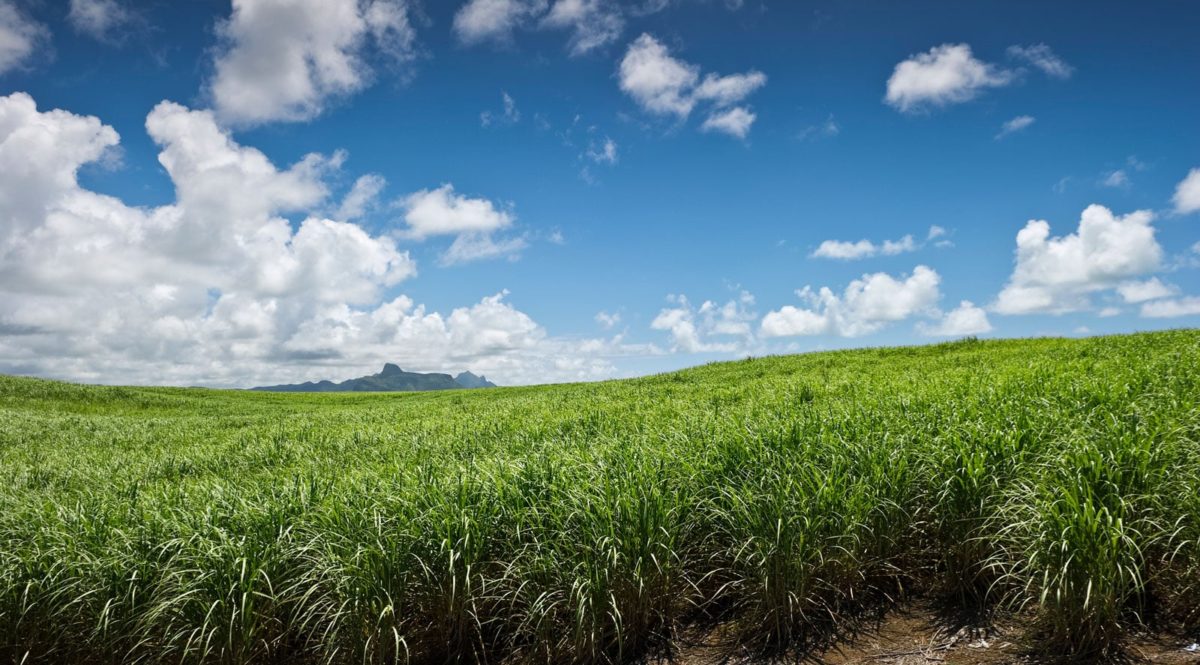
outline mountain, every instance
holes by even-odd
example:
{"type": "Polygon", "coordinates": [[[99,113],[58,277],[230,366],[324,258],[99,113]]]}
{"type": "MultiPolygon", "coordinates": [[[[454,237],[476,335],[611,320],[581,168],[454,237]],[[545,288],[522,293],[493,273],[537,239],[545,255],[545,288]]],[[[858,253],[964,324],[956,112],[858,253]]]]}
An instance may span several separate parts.
{"type": "Polygon", "coordinates": [[[250,389],[257,391],[288,392],[375,392],[398,391],[422,391],[472,388],[491,388],[497,386],[485,378],[467,371],[453,378],[450,374],[405,372],[395,364],[386,363],[380,373],[336,383],[326,380],[296,384],[257,387],[250,389]]]}
{"type": "Polygon", "coordinates": [[[498,386],[487,380],[484,376],[476,375],[469,371],[465,371],[454,377],[454,381],[460,386],[464,388],[493,388],[498,386]]]}

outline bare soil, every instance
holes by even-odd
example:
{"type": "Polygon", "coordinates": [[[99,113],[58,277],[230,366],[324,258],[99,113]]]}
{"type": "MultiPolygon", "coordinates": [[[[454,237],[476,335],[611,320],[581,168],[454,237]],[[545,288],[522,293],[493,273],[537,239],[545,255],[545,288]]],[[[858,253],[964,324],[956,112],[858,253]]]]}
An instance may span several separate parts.
{"type": "MultiPolygon", "coordinates": [[[[1006,619],[975,626],[939,613],[931,602],[917,601],[884,612],[875,619],[864,621],[831,643],[810,649],[767,657],[731,644],[727,638],[728,628],[720,626],[686,637],[671,656],[657,661],[657,665],[757,665],[761,664],[866,665],[998,665],[1002,664],[1045,665],[1063,662],[1097,662],[1093,659],[1069,661],[1037,655],[1036,644],[1030,644],[1021,637],[1026,632],[1020,619],[1006,619]]],[[[1132,636],[1123,653],[1107,662],[1130,663],[1151,663],[1167,665],[1200,664],[1200,650],[1188,651],[1192,641],[1178,636],[1144,634],[1132,636]]]]}

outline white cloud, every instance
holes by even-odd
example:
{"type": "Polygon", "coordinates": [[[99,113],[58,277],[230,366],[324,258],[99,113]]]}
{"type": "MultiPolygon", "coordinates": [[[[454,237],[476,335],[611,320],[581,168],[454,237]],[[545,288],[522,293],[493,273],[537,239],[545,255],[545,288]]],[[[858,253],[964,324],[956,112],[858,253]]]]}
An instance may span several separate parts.
{"type": "Polygon", "coordinates": [[[1119,169],[1108,173],[1101,181],[1101,184],[1107,187],[1114,188],[1126,188],[1130,186],[1130,181],[1125,170],[1119,169]]]}
{"type": "Polygon", "coordinates": [[[386,185],[386,181],[383,177],[376,174],[368,174],[358,178],[339,206],[335,214],[336,218],[343,221],[350,221],[360,218],[377,203],[379,197],[386,185]]]}
{"type": "Polygon", "coordinates": [[[1179,299],[1161,300],[1144,303],[1141,308],[1141,316],[1145,318],[1173,318],[1200,315],[1200,297],[1188,297],[1179,299]]]}
{"type": "Polygon", "coordinates": [[[1185,214],[1200,211],[1200,168],[1192,168],[1184,179],[1177,186],[1172,200],[1176,213],[1185,214]]]}
{"type": "Polygon", "coordinates": [[[672,114],[682,117],[689,116],[695,104],[695,99],[691,93],[699,78],[699,67],[671,57],[667,48],[649,34],[642,34],[629,47],[620,64],[619,75],[620,88],[646,110],[652,113],[664,115],[672,114]]]}
{"type": "Polygon", "coordinates": [[[619,312],[609,313],[605,311],[600,311],[594,316],[595,320],[603,329],[607,330],[611,329],[620,324],[622,318],[619,312]]]}
{"type": "Polygon", "coordinates": [[[1036,45],[1024,46],[1016,45],[1009,47],[1008,52],[1009,57],[1027,62],[1053,78],[1064,79],[1070,78],[1075,69],[1054,53],[1048,45],[1041,43],[1036,45]]]}
{"type": "Polygon", "coordinates": [[[62,111],[39,111],[30,96],[19,93],[0,98],[0,220],[0,339],[0,371],[111,383],[153,383],[243,386],[326,378],[346,378],[373,372],[386,360],[419,371],[483,371],[504,383],[602,378],[613,374],[612,357],[657,351],[611,339],[557,339],[504,300],[504,292],[442,315],[388,291],[415,275],[415,262],[387,235],[373,236],[357,225],[312,215],[329,204],[325,178],[341,160],[309,155],[287,169],[276,167],[261,151],[235,143],[210,113],[163,102],[150,113],[145,124],[177,193],[175,202],[157,207],[135,207],[80,187],[75,172],[118,144],[118,133],[95,118],[62,111]],[[298,213],[301,222],[290,224],[285,213],[298,213]]]}
{"type": "Polygon", "coordinates": [[[459,234],[454,241],[440,259],[441,264],[446,266],[457,265],[470,262],[504,257],[514,261],[519,258],[522,251],[528,247],[528,242],[522,237],[495,239],[491,233],[472,232],[459,234]]]}
{"type": "Polygon", "coordinates": [[[618,39],[624,27],[624,20],[617,4],[611,0],[557,0],[541,23],[544,27],[553,28],[568,29],[573,32],[569,42],[569,47],[571,55],[582,55],[613,42],[618,39]]]}
{"type": "Polygon", "coordinates": [[[865,274],[859,279],[851,282],[840,296],[827,287],[815,290],[807,286],[796,293],[808,306],[804,308],[786,306],[768,313],[761,322],[761,334],[766,337],[821,335],[825,334],[846,337],[857,337],[873,333],[892,323],[920,314],[936,314],[936,304],[940,297],[940,276],[932,269],[919,264],[910,276],[898,279],[884,273],[865,274]]]}
{"type": "Polygon", "coordinates": [[[761,72],[752,70],[746,73],[721,76],[709,73],[693,92],[694,98],[698,100],[710,100],[719,108],[728,107],[741,101],[765,85],[767,81],[766,75],[761,72]]]}
{"type": "MultiPolygon", "coordinates": [[[[868,239],[853,241],[825,240],[809,255],[814,258],[822,258],[842,260],[855,260],[874,257],[879,255],[892,256],[915,251],[923,247],[925,243],[917,243],[910,233],[897,240],[885,240],[880,243],[876,243],[868,239]]],[[[946,235],[946,229],[935,225],[929,228],[926,242],[931,241],[946,235]]]]}
{"type": "Polygon", "coordinates": [[[114,0],[70,0],[70,8],[68,19],[74,29],[82,33],[87,34],[98,40],[105,41],[112,39],[114,31],[130,22],[134,15],[126,6],[114,0]]]}
{"type": "Polygon", "coordinates": [[[544,29],[562,29],[571,31],[568,47],[571,54],[576,56],[585,54],[614,42],[620,35],[624,27],[624,19],[619,3],[609,0],[555,0],[552,5],[546,0],[470,0],[454,14],[454,32],[463,43],[471,45],[489,41],[501,44],[511,43],[515,30],[529,26],[535,22],[544,29]]]}
{"type": "Polygon", "coordinates": [[[469,233],[490,233],[510,226],[515,219],[509,212],[498,209],[491,201],[481,198],[471,198],[456,193],[452,184],[445,184],[435,189],[417,191],[404,199],[405,217],[411,236],[420,239],[430,236],[469,233]]]}
{"type": "Polygon", "coordinates": [[[757,116],[744,107],[734,107],[727,110],[717,111],[710,115],[701,126],[701,130],[706,132],[717,131],[738,138],[746,138],[757,116]]]}
{"type": "Polygon", "coordinates": [[[648,113],[686,119],[700,102],[707,103],[713,108],[703,126],[707,130],[717,130],[739,137],[745,137],[756,116],[744,106],[735,106],[766,84],[766,74],[752,70],[746,73],[721,76],[709,73],[701,82],[699,67],[672,57],[667,47],[649,34],[643,34],[631,43],[620,64],[618,73],[620,88],[648,113]]]}
{"type": "Polygon", "coordinates": [[[1125,303],[1138,303],[1165,298],[1177,294],[1176,288],[1161,281],[1156,277],[1143,281],[1132,281],[1123,283],[1117,286],[1116,290],[1125,303]]]}
{"type": "Polygon", "coordinates": [[[997,140],[1003,139],[1009,135],[1024,130],[1033,124],[1036,120],[1033,116],[1021,115],[1013,118],[1003,124],[1001,130],[994,138],[997,140]]]}
{"type": "Polygon", "coordinates": [[[919,323],[917,328],[920,333],[927,336],[951,337],[982,334],[990,332],[992,327],[985,310],[964,299],[957,308],[946,313],[934,324],[919,323]]]}
{"type": "Polygon", "coordinates": [[[228,124],[251,125],[277,120],[304,121],[321,114],[328,100],[358,91],[368,84],[373,73],[361,55],[368,40],[384,53],[404,63],[415,58],[415,32],[409,22],[405,0],[294,0],[286,3],[267,0],[234,0],[232,16],[218,27],[222,43],[215,56],[215,74],[208,88],[219,117],[228,124]]]}
{"type": "Polygon", "coordinates": [[[1005,314],[1076,311],[1090,308],[1090,294],[1115,287],[1129,279],[1158,270],[1164,253],[1154,237],[1153,213],[1144,210],[1117,217],[1104,206],[1092,205],[1083,211],[1077,232],[1061,237],[1050,238],[1050,225],[1046,221],[1030,220],[1017,236],[1016,265],[1013,274],[993,306],[995,311],[1005,314]]]}
{"type": "Polygon", "coordinates": [[[528,18],[544,12],[547,5],[546,0],[470,0],[458,10],[454,17],[453,26],[456,34],[464,43],[473,44],[490,40],[505,42],[510,41],[515,28],[528,18]]]}
{"type": "Polygon", "coordinates": [[[34,21],[19,10],[11,0],[0,0],[0,74],[25,66],[29,58],[49,38],[49,31],[42,25],[34,21]]]}
{"type": "Polygon", "coordinates": [[[586,155],[589,159],[596,163],[612,165],[617,163],[618,159],[618,146],[612,139],[606,137],[603,143],[599,145],[594,144],[590,145],[586,155]]]}
{"type": "Polygon", "coordinates": [[[675,306],[661,310],[651,324],[651,329],[669,332],[673,350],[688,353],[733,353],[746,350],[754,341],[752,326],[758,315],[752,311],[755,301],[753,295],[742,290],[737,298],[720,305],[713,301],[705,301],[697,309],[684,295],[670,295],[667,300],[675,306]]]}
{"type": "Polygon", "coordinates": [[[886,102],[902,112],[908,112],[970,101],[986,88],[1007,86],[1013,79],[1012,73],[975,59],[968,44],[945,44],[933,48],[928,52],[915,55],[897,65],[887,83],[886,102]]]}

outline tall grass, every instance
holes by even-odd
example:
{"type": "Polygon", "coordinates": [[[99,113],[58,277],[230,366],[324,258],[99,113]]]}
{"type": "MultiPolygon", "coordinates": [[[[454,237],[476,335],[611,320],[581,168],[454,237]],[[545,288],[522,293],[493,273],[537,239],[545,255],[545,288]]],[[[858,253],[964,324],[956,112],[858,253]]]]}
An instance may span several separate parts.
{"type": "Polygon", "coordinates": [[[757,359],[629,381],[437,394],[313,395],[95,387],[0,376],[0,658],[14,662],[260,663],[625,662],[672,647],[683,629],[698,623],[727,624],[727,633],[756,646],[779,648],[826,636],[851,614],[915,588],[930,590],[973,612],[1018,609],[1032,614],[1031,635],[1043,650],[1088,658],[1118,650],[1125,632],[1143,622],[1200,628],[1200,339],[1198,332],[1181,331],[1096,339],[981,342],[757,359]]]}

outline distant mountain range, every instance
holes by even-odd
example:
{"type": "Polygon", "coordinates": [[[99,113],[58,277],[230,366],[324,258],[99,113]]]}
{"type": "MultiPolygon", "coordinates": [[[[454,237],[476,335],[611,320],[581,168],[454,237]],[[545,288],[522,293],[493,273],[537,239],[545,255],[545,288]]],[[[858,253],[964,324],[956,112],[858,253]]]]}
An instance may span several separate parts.
{"type": "Polygon", "coordinates": [[[376,392],[399,391],[425,391],[455,389],[493,388],[498,386],[483,377],[467,371],[454,376],[440,373],[417,373],[404,371],[395,364],[387,363],[380,373],[336,383],[326,380],[296,384],[257,387],[250,389],[257,391],[288,392],[376,392]]]}

